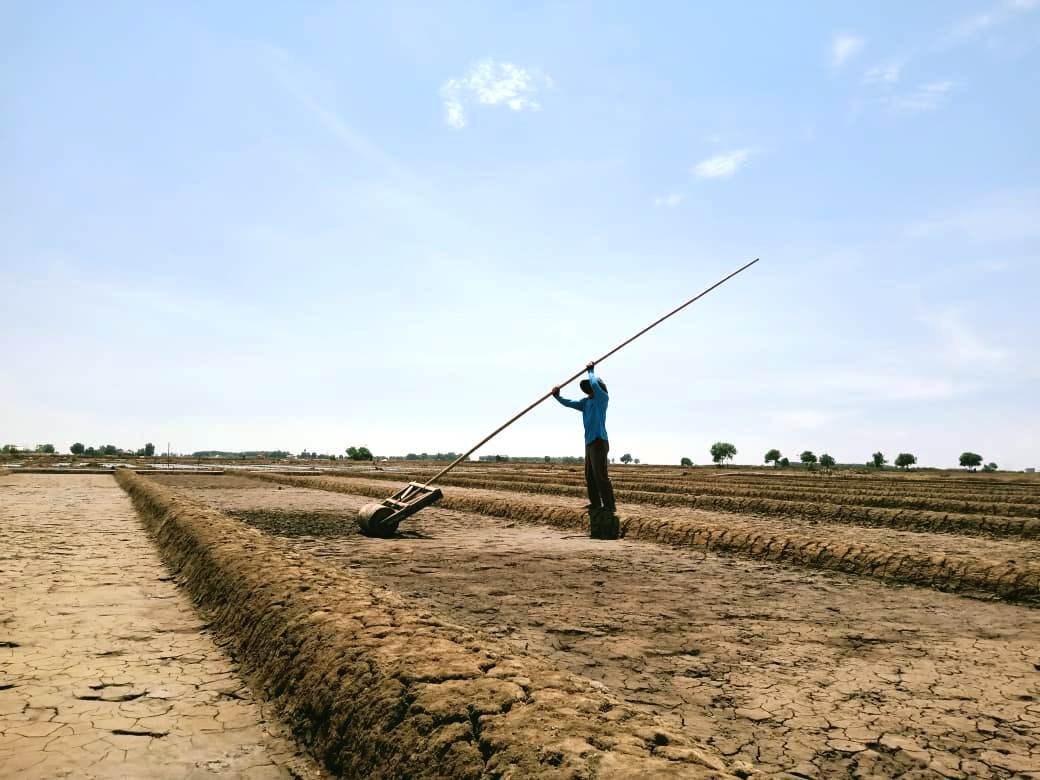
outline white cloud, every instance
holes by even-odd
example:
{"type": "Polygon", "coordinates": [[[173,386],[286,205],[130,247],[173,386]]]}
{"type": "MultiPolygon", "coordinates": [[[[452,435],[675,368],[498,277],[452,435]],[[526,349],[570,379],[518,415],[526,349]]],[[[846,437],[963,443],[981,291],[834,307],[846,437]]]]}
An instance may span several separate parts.
{"type": "Polygon", "coordinates": [[[698,163],[693,169],[695,174],[700,178],[727,178],[735,174],[739,168],[745,164],[752,154],[752,149],[739,149],[708,158],[698,163]]]}
{"type": "Polygon", "coordinates": [[[945,355],[957,363],[971,365],[1000,363],[1008,357],[1005,351],[986,342],[979,333],[964,321],[960,312],[955,309],[948,309],[937,314],[923,316],[922,320],[934,329],[943,340],[945,355]]]}
{"type": "Polygon", "coordinates": [[[676,207],[683,201],[684,197],[681,193],[669,193],[668,195],[655,197],[654,202],[655,206],[662,206],[672,208],[676,207]]]}
{"type": "Polygon", "coordinates": [[[936,110],[947,102],[955,82],[948,81],[934,82],[922,85],[912,92],[893,98],[889,101],[893,107],[903,110],[914,111],[929,111],[936,110]]]}
{"type": "Polygon", "coordinates": [[[769,416],[773,424],[787,428],[804,429],[811,429],[818,428],[832,421],[832,415],[816,410],[801,409],[773,412],[769,416]]]}
{"type": "Polygon", "coordinates": [[[907,235],[912,238],[957,238],[988,242],[1018,241],[1040,237],[1040,195],[1026,192],[1018,195],[1003,196],[976,207],[946,214],[914,223],[907,227],[907,235]]]}
{"type": "Polygon", "coordinates": [[[450,79],[441,87],[440,92],[445,111],[446,122],[452,127],[461,129],[468,123],[467,108],[474,104],[493,105],[505,105],[514,111],[541,110],[536,98],[541,89],[553,85],[549,77],[507,62],[499,62],[489,58],[476,62],[463,77],[450,79]]]}
{"type": "Polygon", "coordinates": [[[1004,0],[993,5],[986,11],[962,20],[952,27],[946,34],[947,43],[957,43],[974,37],[988,30],[1011,20],[1016,13],[1030,11],[1040,5],[1040,0],[1004,0]]]}
{"type": "Polygon", "coordinates": [[[973,36],[993,26],[998,20],[994,14],[990,13],[982,13],[964,20],[955,27],[952,33],[953,38],[965,38],[973,36]]]}
{"type": "Polygon", "coordinates": [[[863,80],[863,84],[892,83],[897,82],[900,78],[903,65],[899,62],[890,62],[884,64],[878,65],[871,68],[865,73],[863,80]]]}
{"type": "Polygon", "coordinates": [[[844,34],[835,35],[830,48],[831,62],[833,67],[838,68],[845,64],[847,61],[855,56],[863,49],[864,43],[863,39],[854,35],[844,34]]]}
{"type": "Polygon", "coordinates": [[[956,385],[947,377],[909,374],[904,372],[889,372],[864,373],[851,370],[801,378],[802,387],[811,386],[817,390],[840,394],[852,400],[887,402],[915,401],[948,399],[968,390],[967,386],[956,385]]]}

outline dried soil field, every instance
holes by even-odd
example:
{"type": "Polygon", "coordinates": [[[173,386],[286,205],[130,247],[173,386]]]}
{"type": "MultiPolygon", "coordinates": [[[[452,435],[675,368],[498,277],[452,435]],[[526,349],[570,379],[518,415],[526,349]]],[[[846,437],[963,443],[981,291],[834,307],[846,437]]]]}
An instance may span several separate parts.
{"type": "Polygon", "coordinates": [[[786,476],[755,472],[617,468],[615,478],[625,539],[605,542],[588,538],[579,472],[560,468],[473,466],[451,476],[443,503],[407,521],[398,539],[376,540],[359,536],[351,520],[359,507],[408,478],[431,473],[428,469],[362,472],[339,476],[162,476],[155,481],[367,582],[463,634],[522,663],[574,676],[613,698],[626,715],[592,747],[607,748],[632,719],[651,725],[657,735],[649,753],[668,758],[667,745],[695,746],[700,768],[716,759],[719,772],[807,777],[1040,777],[1040,612],[1036,612],[1040,545],[1035,536],[1040,483],[965,477],[942,478],[786,476]]]}
{"type": "Polygon", "coordinates": [[[319,779],[326,776],[283,731],[267,705],[255,698],[164,568],[128,498],[110,475],[28,475],[0,476],[0,688],[0,778],[152,778],[221,777],[257,780],[319,779]]]}
{"type": "Polygon", "coordinates": [[[428,464],[321,475],[140,475],[121,470],[115,480],[129,493],[165,564],[241,669],[242,678],[331,772],[343,776],[482,777],[1040,777],[1040,482],[1005,475],[835,474],[631,467],[614,470],[623,539],[590,540],[579,471],[564,467],[471,464],[448,477],[442,502],[405,522],[397,539],[361,537],[353,521],[359,507],[409,479],[433,473],[428,464]]]}

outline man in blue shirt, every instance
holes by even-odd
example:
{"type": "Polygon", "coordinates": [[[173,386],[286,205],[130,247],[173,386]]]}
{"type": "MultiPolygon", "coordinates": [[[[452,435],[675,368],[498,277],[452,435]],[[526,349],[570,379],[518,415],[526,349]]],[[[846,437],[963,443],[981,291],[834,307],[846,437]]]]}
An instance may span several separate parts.
{"type": "Polygon", "coordinates": [[[609,398],[605,384],[594,375],[594,363],[587,364],[588,378],[581,380],[580,387],[588,396],[578,401],[561,398],[559,386],[553,388],[552,394],[560,404],[582,411],[585,434],[585,473],[590,503],[587,508],[591,510],[603,509],[611,513],[615,512],[615,499],[608,473],[608,460],[609,444],[605,423],[606,414],[609,398]]]}

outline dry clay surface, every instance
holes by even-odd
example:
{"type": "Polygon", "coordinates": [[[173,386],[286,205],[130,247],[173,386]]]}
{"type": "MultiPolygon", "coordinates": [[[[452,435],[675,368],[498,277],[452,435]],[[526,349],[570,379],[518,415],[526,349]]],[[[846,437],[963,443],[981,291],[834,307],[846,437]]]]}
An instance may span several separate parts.
{"type": "Polygon", "coordinates": [[[110,476],[0,476],[0,726],[0,777],[35,778],[316,778],[324,776],[268,718],[165,571],[124,492],[110,476]]]}
{"type": "Polygon", "coordinates": [[[557,669],[533,655],[513,651],[487,633],[473,631],[372,582],[359,570],[331,564],[235,519],[205,503],[124,469],[116,475],[153,534],[166,562],[179,571],[179,582],[212,617],[214,628],[233,642],[244,668],[318,757],[345,777],[550,779],[593,778],[732,778],[725,761],[702,741],[662,727],[660,722],[609,694],[604,684],[557,669]]]}
{"type": "MultiPolygon", "coordinates": [[[[1040,538],[1040,504],[989,500],[984,493],[975,494],[972,500],[959,500],[943,494],[926,496],[910,492],[912,486],[903,485],[880,495],[843,489],[841,482],[827,482],[810,491],[800,487],[741,486],[725,480],[663,480],[626,477],[612,479],[619,500],[662,505],[819,517],[833,521],[912,528],[920,530],[951,530],[1040,538]]],[[[585,496],[584,478],[570,473],[547,476],[499,474],[491,475],[465,471],[440,478],[439,484],[553,494],[585,496]]],[[[392,481],[429,478],[434,473],[374,471],[350,475],[392,481]]]]}
{"type": "MultiPolygon", "coordinates": [[[[1025,602],[1040,603],[1040,542],[1027,539],[994,539],[835,524],[802,518],[770,517],[678,507],[660,507],[619,502],[622,531],[632,538],[702,548],[772,561],[785,562],[967,593],[992,594],[1025,602]]],[[[587,528],[589,522],[580,498],[469,488],[449,488],[440,503],[441,507],[566,528],[587,528]]],[[[389,492],[387,481],[340,477],[300,477],[257,473],[254,477],[279,484],[317,488],[382,498],[389,492]]]]}
{"type": "Polygon", "coordinates": [[[415,603],[549,664],[604,684],[608,692],[689,738],[712,745],[737,767],[792,777],[1040,777],[1040,613],[1030,608],[964,598],[915,587],[891,587],[871,580],[827,572],[783,567],[633,541],[598,542],[578,533],[430,507],[405,524],[403,539],[373,540],[356,534],[352,518],[368,498],[241,479],[176,477],[163,480],[177,489],[286,538],[296,547],[399,592],[415,603]]]}

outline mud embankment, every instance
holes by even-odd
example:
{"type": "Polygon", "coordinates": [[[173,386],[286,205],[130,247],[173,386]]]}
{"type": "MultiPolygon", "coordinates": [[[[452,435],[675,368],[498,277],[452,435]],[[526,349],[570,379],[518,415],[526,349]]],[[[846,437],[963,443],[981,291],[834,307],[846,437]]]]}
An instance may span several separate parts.
{"type": "MultiPolygon", "coordinates": [[[[891,485],[886,489],[850,486],[839,480],[822,482],[812,486],[762,483],[682,478],[662,479],[649,476],[626,474],[624,469],[617,469],[611,474],[615,487],[655,492],[729,496],[861,505],[902,509],[919,509],[967,514],[986,514],[1040,518],[1040,495],[994,493],[984,490],[965,492],[949,488],[923,490],[911,485],[891,485]]],[[[444,478],[479,478],[501,482],[532,482],[584,486],[584,478],[574,473],[544,476],[525,474],[476,474],[464,470],[444,478]]]]}
{"type": "MultiPolygon", "coordinates": [[[[1040,518],[1007,515],[1003,512],[990,515],[906,508],[894,508],[859,504],[857,498],[818,494],[815,500],[789,500],[738,494],[700,493],[695,485],[685,489],[692,491],[684,494],[678,486],[669,486],[664,490],[652,485],[615,483],[615,493],[619,500],[634,503],[682,507],[714,511],[789,517],[871,527],[883,527],[907,530],[1034,539],[1040,538],[1040,518]]],[[[440,481],[443,485],[492,490],[506,490],[521,493],[583,497],[587,494],[583,485],[547,482],[518,482],[460,476],[447,476],[440,481]]],[[[364,478],[400,482],[402,476],[390,474],[371,474],[364,478]]]]}
{"type": "MultiPolygon", "coordinates": [[[[708,516],[703,520],[668,518],[667,513],[653,514],[650,507],[640,507],[646,514],[620,510],[622,532],[629,538],[700,548],[762,560],[787,563],[939,589],[944,591],[994,595],[1010,600],[1040,605],[1040,567],[1013,562],[901,550],[877,543],[854,544],[820,538],[822,534],[782,532],[765,533],[760,530],[727,526],[708,516]]],[[[490,496],[479,492],[465,493],[447,493],[439,503],[443,508],[489,515],[517,521],[588,530],[588,513],[571,507],[524,500],[523,496],[490,496]]],[[[302,478],[252,473],[253,477],[277,483],[384,499],[388,493],[381,483],[347,478],[302,478]]]]}
{"type": "MultiPolygon", "coordinates": [[[[283,542],[129,470],[119,470],[115,477],[130,496],[168,564],[240,663],[248,680],[273,703],[297,736],[331,771],[350,777],[474,778],[567,777],[729,777],[721,760],[710,749],[662,729],[649,717],[635,713],[590,680],[558,671],[531,656],[511,654],[483,636],[410,607],[400,596],[291,548],[283,542]]],[[[263,475],[274,482],[301,478],[263,475]]]]}

